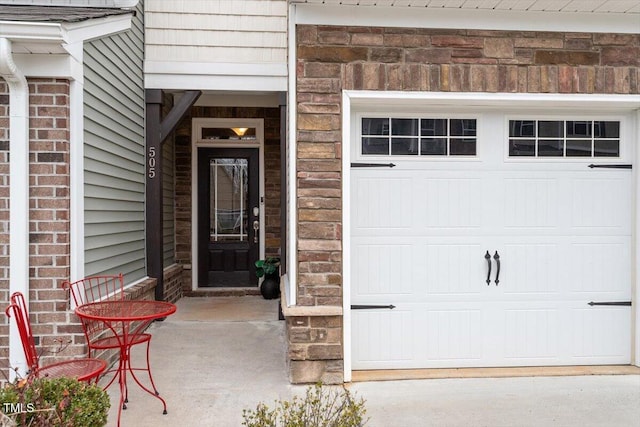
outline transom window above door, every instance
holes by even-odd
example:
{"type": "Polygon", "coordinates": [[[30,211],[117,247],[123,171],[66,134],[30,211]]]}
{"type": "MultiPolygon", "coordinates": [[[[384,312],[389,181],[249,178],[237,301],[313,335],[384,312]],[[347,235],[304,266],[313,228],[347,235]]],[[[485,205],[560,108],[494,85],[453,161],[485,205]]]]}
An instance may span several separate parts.
{"type": "Polygon", "coordinates": [[[476,132],[476,119],[458,118],[415,118],[363,117],[361,123],[361,147],[362,155],[381,156],[475,156],[477,143],[476,132]]]}
{"type": "Polygon", "coordinates": [[[515,157],[620,157],[620,121],[590,120],[535,120],[509,120],[509,157],[515,157]]]}
{"type": "Polygon", "coordinates": [[[202,140],[231,140],[254,141],[256,140],[256,127],[202,127],[200,138],[202,140]]]}

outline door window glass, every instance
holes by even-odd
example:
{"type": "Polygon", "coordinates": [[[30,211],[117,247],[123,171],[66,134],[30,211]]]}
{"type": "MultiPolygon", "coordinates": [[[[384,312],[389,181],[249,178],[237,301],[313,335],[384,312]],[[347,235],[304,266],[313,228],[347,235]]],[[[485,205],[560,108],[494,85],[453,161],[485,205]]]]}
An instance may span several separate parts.
{"type": "Polygon", "coordinates": [[[247,211],[248,199],[247,183],[248,169],[248,159],[219,158],[210,160],[210,241],[246,241],[248,218],[247,211]]]}

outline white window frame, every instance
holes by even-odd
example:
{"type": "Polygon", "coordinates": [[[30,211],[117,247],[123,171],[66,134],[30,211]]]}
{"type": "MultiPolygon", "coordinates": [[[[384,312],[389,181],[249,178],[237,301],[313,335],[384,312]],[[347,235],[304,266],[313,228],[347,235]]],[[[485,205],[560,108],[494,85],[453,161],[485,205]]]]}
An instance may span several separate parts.
{"type": "Polygon", "coordinates": [[[460,117],[457,115],[427,114],[385,115],[360,113],[358,121],[358,138],[360,142],[358,148],[358,152],[362,159],[382,158],[389,159],[431,159],[446,158],[450,159],[465,158],[474,158],[478,156],[478,137],[477,128],[479,120],[477,117],[460,117]],[[447,120],[447,134],[440,136],[430,136],[420,135],[420,129],[417,135],[393,135],[390,130],[389,135],[366,135],[366,137],[377,138],[389,138],[390,142],[395,138],[414,138],[418,140],[418,144],[421,144],[421,140],[428,137],[439,138],[443,138],[447,140],[447,152],[450,148],[450,141],[453,139],[473,139],[476,141],[475,148],[476,154],[472,155],[457,155],[448,153],[442,155],[432,154],[434,155],[416,154],[407,155],[383,154],[362,154],[362,140],[365,136],[362,132],[362,120],[366,118],[376,118],[392,120],[397,119],[413,119],[418,120],[419,128],[421,119],[447,120]],[[473,136],[459,136],[450,134],[450,120],[474,120],[476,123],[476,134],[473,136]]]}
{"type": "MultiPolygon", "coordinates": [[[[353,131],[349,139],[345,139],[345,141],[354,140],[358,142],[351,144],[349,148],[352,157],[352,161],[357,162],[386,161],[417,161],[421,162],[430,161],[435,162],[454,161],[478,162],[481,158],[481,148],[477,143],[480,138],[479,134],[479,130],[482,124],[482,119],[480,115],[463,112],[456,112],[454,108],[452,112],[446,111],[448,113],[424,111],[409,111],[406,113],[399,112],[395,113],[382,113],[378,111],[370,111],[363,109],[354,113],[354,117],[355,123],[353,131]],[[415,119],[472,119],[476,121],[476,135],[472,138],[476,138],[476,155],[395,155],[390,154],[384,155],[362,154],[362,118],[415,119]]],[[[421,138],[419,135],[414,138],[421,138]]]]}
{"type": "Polygon", "coordinates": [[[633,140],[632,117],[628,114],[613,114],[607,113],[599,114],[595,113],[575,114],[535,114],[520,113],[513,115],[506,115],[504,123],[505,134],[504,149],[505,156],[504,161],[507,163],[539,163],[543,162],[556,163],[589,163],[608,164],[631,163],[634,151],[633,140]],[[618,157],[576,157],[530,156],[509,156],[509,123],[511,120],[562,121],[616,121],[620,123],[620,131],[619,135],[620,145],[620,153],[618,157]]]}

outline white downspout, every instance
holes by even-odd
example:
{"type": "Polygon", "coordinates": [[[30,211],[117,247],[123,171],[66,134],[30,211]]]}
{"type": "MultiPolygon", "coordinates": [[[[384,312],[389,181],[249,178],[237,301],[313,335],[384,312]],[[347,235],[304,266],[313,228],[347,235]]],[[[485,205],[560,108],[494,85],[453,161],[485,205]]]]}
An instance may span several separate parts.
{"type": "MultiPolygon", "coordinates": [[[[29,111],[28,104],[29,92],[26,78],[17,67],[13,60],[11,41],[5,38],[0,38],[0,74],[7,82],[9,89],[10,107],[9,105],[10,121],[9,125],[10,141],[9,149],[10,157],[10,217],[9,221],[10,243],[9,289],[11,294],[17,291],[24,293],[28,305],[29,291],[29,111]]],[[[21,375],[25,374],[26,364],[21,344],[15,322],[10,322],[9,349],[9,362],[11,368],[18,368],[21,375]]],[[[15,376],[15,372],[10,369],[10,375],[15,376]]]]}

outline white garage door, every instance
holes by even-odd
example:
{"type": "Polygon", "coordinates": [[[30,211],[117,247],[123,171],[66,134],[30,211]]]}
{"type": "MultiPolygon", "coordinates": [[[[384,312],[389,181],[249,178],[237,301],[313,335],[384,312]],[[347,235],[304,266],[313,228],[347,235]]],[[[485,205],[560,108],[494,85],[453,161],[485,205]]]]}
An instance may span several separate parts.
{"type": "Polygon", "coordinates": [[[395,118],[365,115],[358,118],[358,152],[351,171],[351,239],[352,369],[630,364],[631,341],[631,223],[632,172],[622,167],[630,155],[617,120],[570,120],[563,118],[509,118],[499,114],[487,114],[472,118],[450,118],[422,116],[395,118]],[[378,166],[392,161],[396,167],[378,166]]]}

